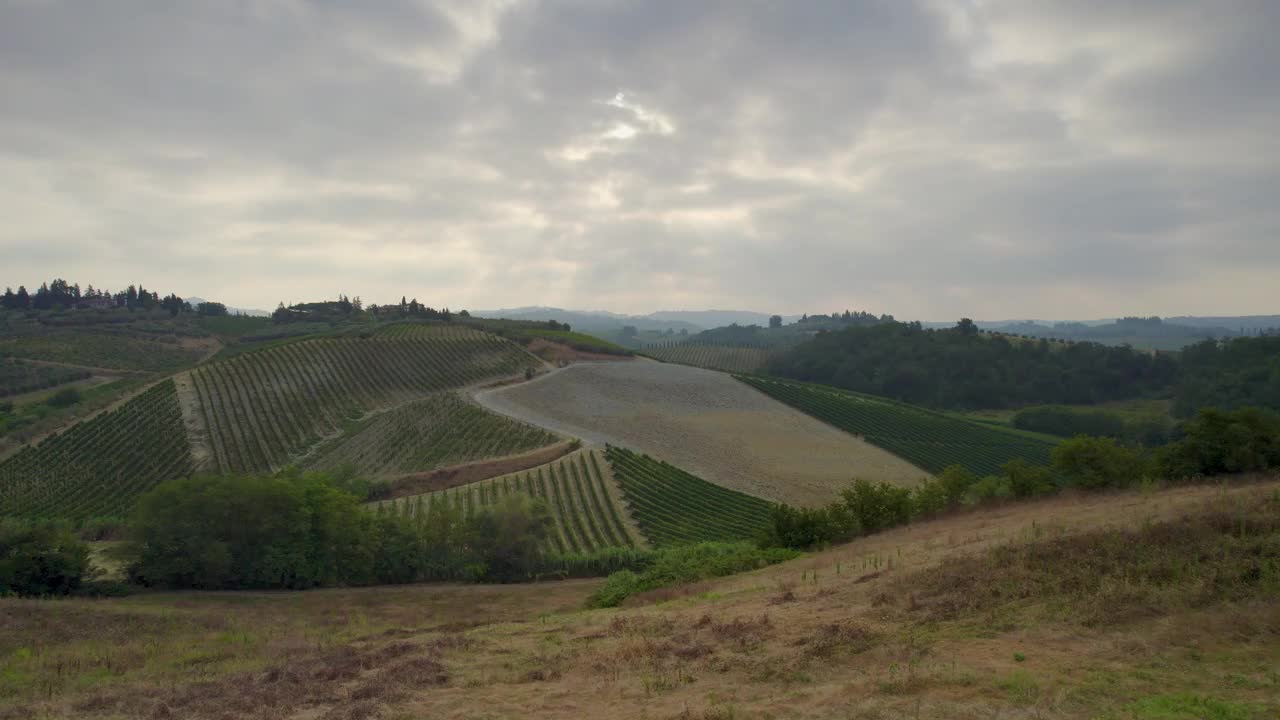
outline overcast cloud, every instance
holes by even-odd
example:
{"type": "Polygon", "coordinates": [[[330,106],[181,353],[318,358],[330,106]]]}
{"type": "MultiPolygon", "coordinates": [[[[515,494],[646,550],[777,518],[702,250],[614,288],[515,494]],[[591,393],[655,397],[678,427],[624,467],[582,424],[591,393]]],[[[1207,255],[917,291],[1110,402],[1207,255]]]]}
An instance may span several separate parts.
{"type": "Polygon", "coordinates": [[[788,312],[864,309],[914,318],[1100,317],[1124,313],[1240,314],[1280,311],[1280,2],[885,0],[881,2],[436,2],[380,1],[59,2],[0,0],[0,284],[35,283],[55,275],[116,289],[131,282],[255,308],[346,293],[377,302],[415,295],[428,304],[475,308],[541,304],[631,312],[712,307],[788,312]]]}

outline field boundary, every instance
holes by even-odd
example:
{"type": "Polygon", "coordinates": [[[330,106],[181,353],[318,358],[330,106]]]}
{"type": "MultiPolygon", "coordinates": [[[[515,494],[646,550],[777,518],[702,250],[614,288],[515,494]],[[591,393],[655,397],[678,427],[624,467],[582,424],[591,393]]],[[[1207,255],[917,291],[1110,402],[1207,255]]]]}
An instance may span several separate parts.
{"type": "Polygon", "coordinates": [[[575,439],[566,439],[556,444],[520,454],[469,462],[428,471],[407,474],[391,480],[391,493],[387,499],[395,499],[414,496],[461,486],[535,468],[555,461],[577,450],[581,444],[575,439]]]}

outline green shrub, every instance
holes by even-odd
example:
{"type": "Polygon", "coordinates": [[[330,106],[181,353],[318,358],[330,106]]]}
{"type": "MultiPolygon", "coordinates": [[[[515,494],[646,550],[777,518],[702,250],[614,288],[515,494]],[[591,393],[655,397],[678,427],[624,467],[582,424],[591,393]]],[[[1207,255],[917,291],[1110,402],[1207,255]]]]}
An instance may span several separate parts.
{"type": "Polygon", "coordinates": [[[851,539],[859,534],[861,530],[858,520],[843,503],[834,503],[822,508],[798,508],[787,505],[775,505],[770,510],[770,522],[765,528],[759,544],[764,547],[808,548],[851,539]]]}
{"type": "Polygon", "coordinates": [[[1066,485],[1085,489],[1120,488],[1136,484],[1146,475],[1146,462],[1137,451],[1123,446],[1113,439],[1083,436],[1078,436],[1057,446],[1051,453],[1054,468],[1061,476],[1066,485]]]}
{"type": "Polygon", "coordinates": [[[761,548],[750,542],[706,542],[657,550],[651,565],[640,573],[626,570],[610,575],[604,584],[588,600],[588,607],[614,607],[630,596],[658,588],[690,583],[757,569],[797,557],[798,551],[785,548],[761,548]]]}
{"type": "Polygon", "coordinates": [[[1182,425],[1183,438],[1161,449],[1157,456],[1158,471],[1164,477],[1175,480],[1215,474],[1249,472],[1280,468],[1280,414],[1251,407],[1231,411],[1204,408],[1193,418],[1182,425]]]}
{"type": "Polygon", "coordinates": [[[2,519],[0,523],[0,596],[11,594],[30,596],[65,595],[78,590],[89,572],[89,547],[72,532],[70,525],[53,523],[33,523],[12,519],[2,519]]]}
{"type": "Polygon", "coordinates": [[[864,532],[870,533],[909,522],[913,514],[912,494],[910,489],[883,482],[876,484],[858,478],[850,488],[842,492],[841,497],[843,502],[864,532]]]}
{"type": "Polygon", "coordinates": [[[487,568],[486,578],[502,582],[512,582],[531,578],[541,566],[543,558],[541,551],[552,527],[553,519],[545,501],[522,494],[505,496],[496,504],[485,506],[469,522],[469,546],[487,568]]]}
{"type": "Polygon", "coordinates": [[[631,596],[650,589],[637,573],[629,570],[622,570],[609,575],[599,589],[588,599],[588,606],[598,608],[617,607],[626,599],[631,596]]]}
{"type": "Polygon", "coordinates": [[[926,517],[937,514],[947,509],[950,504],[948,500],[948,490],[946,486],[939,478],[925,478],[912,492],[913,514],[917,517],[926,517]]]}
{"type": "Polygon", "coordinates": [[[982,478],[970,486],[961,502],[967,505],[976,505],[989,502],[1008,499],[1014,496],[1012,485],[1008,478],[994,475],[990,475],[982,478]]]}
{"type": "Polygon", "coordinates": [[[1019,458],[1005,463],[1002,467],[1003,476],[1008,480],[1010,489],[1013,496],[1021,498],[1030,497],[1050,492],[1055,490],[1051,470],[1043,466],[1033,464],[1019,458]]]}
{"type": "Polygon", "coordinates": [[[937,479],[942,487],[947,506],[952,506],[961,502],[971,487],[979,481],[978,476],[963,466],[957,464],[946,467],[937,479]]]}

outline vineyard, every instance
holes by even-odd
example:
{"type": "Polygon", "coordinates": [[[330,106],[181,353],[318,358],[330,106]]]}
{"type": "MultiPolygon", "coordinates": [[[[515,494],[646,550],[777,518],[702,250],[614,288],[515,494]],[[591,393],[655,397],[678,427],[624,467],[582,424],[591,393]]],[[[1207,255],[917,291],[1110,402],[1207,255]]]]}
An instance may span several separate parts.
{"type": "Polygon", "coordinates": [[[616,446],[609,446],[606,455],[633,516],[648,539],[655,547],[714,540],[748,539],[756,537],[769,521],[770,503],[756,497],[730,490],[703,480],[666,463],[616,446]]]}
{"type": "Polygon", "coordinates": [[[735,373],[755,373],[763,369],[772,357],[783,351],[781,347],[747,346],[710,344],[686,342],[657,345],[647,345],[642,352],[647,355],[661,361],[735,373]]]}
{"type": "Polygon", "coordinates": [[[192,471],[190,450],[172,380],[163,381],[118,408],[26,447],[0,464],[0,516],[13,515],[78,518],[122,515],[130,509],[136,497],[161,481],[187,475],[192,471]]]}
{"type": "Polygon", "coordinates": [[[845,431],[858,435],[932,473],[936,473],[953,464],[959,464],[980,475],[996,474],[1001,465],[1014,458],[1023,458],[1033,463],[1047,464],[1052,444],[1029,436],[951,417],[917,407],[882,398],[822,386],[752,377],[736,376],[742,381],[768,395],[845,431]]]}
{"type": "Polygon", "coordinates": [[[206,354],[204,349],[184,346],[174,337],[158,338],[146,335],[120,332],[88,331],[58,328],[40,331],[36,334],[7,335],[0,338],[0,355],[94,367],[149,372],[173,371],[195,364],[206,354]]]}
{"type": "Polygon", "coordinates": [[[304,464],[311,468],[327,470],[349,465],[358,468],[362,474],[378,477],[392,477],[480,459],[521,453],[556,443],[559,438],[535,426],[515,421],[487,411],[451,392],[438,392],[423,400],[411,402],[363,421],[354,429],[316,451],[304,464]]]}
{"type": "Polygon", "coordinates": [[[91,374],[87,370],[57,366],[42,365],[0,356],[0,398],[11,396],[48,388],[74,381],[88,378],[91,374]]]}
{"type": "MultiPolygon", "coordinates": [[[[370,413],[420,400],[435,392],[461,387],[484,379],[518,374],[537,361],[520,348],[493,335],[466,328],[404,323],[383,328],[369,335],[348,335],[291,342],[199,367],[191,372],[201,422],[206,430],[215,470],[222,472],[258,472],[278,468],[300,459],[316,446],[352,430],[367,437],[351,446],[350,453],[366,455],[379,445],[369,428],[388,429],[407,439],[445,432],[456,434],[458,427],[441,425],[443,417],[412,419],[406,411],[363,425],[359,424],[370,413]]],[[[423,458],[412,455],[418,448],[400,448],[405,452],[386,462],[388,468],[401,461],[419,465],[423,458]]],[[[538,441],[523,429],[515,444],[538,441]]],[[[495,432],[496,424],[476,424],[477,432],[495,432]]]]}
{"type": "Polygon", "coordinates": [[[383,502],[378,505],[381,512],[389,511],[408,516],[419,516],[428,512],[433,505],[443,503],[468,516],[510,494],[523,493],[545,500],[555,521],[548,550],[563,553],[586,553],[609,547],[639,547],[645,544],[629,522],[616,485],[609,475],[607,462],[595,451],[583,450],[541,467],[432,493],[383,502]]]}

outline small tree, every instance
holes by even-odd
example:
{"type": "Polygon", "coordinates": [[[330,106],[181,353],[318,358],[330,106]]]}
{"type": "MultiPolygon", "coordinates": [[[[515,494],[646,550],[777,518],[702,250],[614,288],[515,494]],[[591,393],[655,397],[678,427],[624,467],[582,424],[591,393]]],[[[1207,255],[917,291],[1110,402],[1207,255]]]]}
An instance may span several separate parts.
{"type": "Polygon", "coordinates": [[[781,316],[774,314],[769,319],[769,328],[778,328],[782,327],[783,320],[781,316]]]}
{"type": "Polygon", "coordinates": [[[1092,437],[1082,435],[1057,445],[1051,453],[1053,465],[1068,485],[1086,489],[1115,488],[1136,484],[1145,474],[1145,462],[1137,452],[1121,445],[1111,438],[1092,437]]]}
{"type": "Polygon", "coordinates": [[[67,525],[48,523],[30,524],[12,520],[0,521],[0,596],[10,594],[38,596],[64,595],[77,590],[89,571],[89,550],[87,544],[76,537],[67,525]]]}
{"type": "Polygon", "coordinates": [[[526,579],[536,572],[542,561],[542,549],[553,522],[546,502],[522,494],[515,494],[504,498],[501,502],[485,508],[470,521],[469,544],[485,567],[484,576],[503,583],[526,579]]]}

